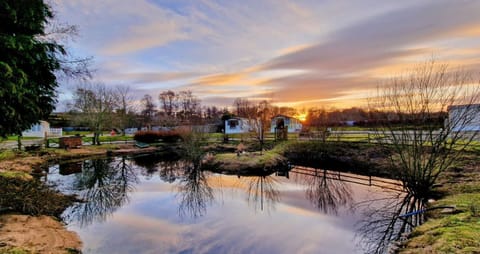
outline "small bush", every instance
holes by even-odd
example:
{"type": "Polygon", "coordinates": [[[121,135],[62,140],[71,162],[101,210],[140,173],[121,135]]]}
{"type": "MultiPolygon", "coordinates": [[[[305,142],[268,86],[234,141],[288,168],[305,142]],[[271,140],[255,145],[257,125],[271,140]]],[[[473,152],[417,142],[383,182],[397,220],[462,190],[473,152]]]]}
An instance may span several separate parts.
{"type": "Polygon", "coordinates": [[[181,137],[180,133],[176,131],[172,130],[173,131],[140,131],[134,134],[134,140],[141,142],[148,143],[153,143],[161,141],[169,143],[177,142],[181,137]]]}
{"type": "Polygon", "coordinates": [[[6,160],[13,159],[17,156],[15,152],[11,150],[3,150],[5,151],[0,151],[0,161],[2,160],[6,160]]]}

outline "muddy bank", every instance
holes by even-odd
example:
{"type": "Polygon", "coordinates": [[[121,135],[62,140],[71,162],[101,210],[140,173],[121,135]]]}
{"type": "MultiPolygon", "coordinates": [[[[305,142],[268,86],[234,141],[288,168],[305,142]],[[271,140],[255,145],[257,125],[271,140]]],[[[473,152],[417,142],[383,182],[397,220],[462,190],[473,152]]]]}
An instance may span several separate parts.
{"type": "Polygon", "coordinates": [[[80,253],[81,246],[82,244],[79,237],[76,233],[66,230],[63,224],[59,221],[49,216],[41,216],[19,215],[9,214],[0,216],[0,253],[32,253],[49,254],[80,253]]]}
{"type": "Polygon", "coordinates": [[[0,218],[0,253],[34,253],[75,253],[81,246],[81,242],[79,238],[75,233],[67,231],[62,223],[57,219],[64,210],[76,200],[75,197],[64,195],[51,189],[43,183],[37,180],[32,178],[7,175],[0,175],[0,218]]]}
{"type": "Polygon", "coordinates": [[[282,148],[282,153],[292,164],[332,170],[349,172],[358,174],[376,176],[390,178],[394,179],[396,177],[395,170],[391,166],[390,159],[391,151],[381,147],[369,144],[353,143],[327,142],[296,142],[285,144],[282,148]]]}

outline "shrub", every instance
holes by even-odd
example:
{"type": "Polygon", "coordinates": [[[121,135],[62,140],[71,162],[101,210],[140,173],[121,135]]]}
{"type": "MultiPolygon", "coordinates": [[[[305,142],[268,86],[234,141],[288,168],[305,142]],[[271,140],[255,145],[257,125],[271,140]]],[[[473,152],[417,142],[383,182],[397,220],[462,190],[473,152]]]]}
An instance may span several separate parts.
{"type": "Polygon", "coordinates": [[[174,130],[170,130],[172,131],[140,131],[134,134],[134,140],[141,142],[148,143],[153,143],[161,141],[169,143],[176,142],[180,139],[181,139],[181,137],[180,133],[174,130]]]}
{"type": "Polygon", "coordinates": [[[14,151],[10,150],[2,150],[4,151],[0,151],[0,162],[1,160],[5,160],[14,159],[16,157],[16,153],[14,151]]]}

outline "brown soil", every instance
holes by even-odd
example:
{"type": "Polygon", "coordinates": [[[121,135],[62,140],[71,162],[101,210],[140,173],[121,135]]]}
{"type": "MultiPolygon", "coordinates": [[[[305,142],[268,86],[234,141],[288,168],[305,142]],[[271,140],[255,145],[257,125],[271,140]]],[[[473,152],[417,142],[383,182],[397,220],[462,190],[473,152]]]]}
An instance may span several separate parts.
{"type": "Polygon", "coordinates": [[[66,230],[63,224],[51,217],[47,216],[40,216],[36,217],[27,215],[2,215],[0,218],[0,252],[11,250],[17,248],[28,252],[41,254],[44,253],[54,254],[59,253],[70,253],[81,248],[81,241],[76,233],[66,230]]]}
{"type": "Polygon", "coordinates": [[[15,158],[17,159],[0,161],[0,172],[16,171],[18,172],[31,173],[33,168],[37,168],[45,162],[42,158],[38,157],[30,156],[29,157],[15,158]]]}

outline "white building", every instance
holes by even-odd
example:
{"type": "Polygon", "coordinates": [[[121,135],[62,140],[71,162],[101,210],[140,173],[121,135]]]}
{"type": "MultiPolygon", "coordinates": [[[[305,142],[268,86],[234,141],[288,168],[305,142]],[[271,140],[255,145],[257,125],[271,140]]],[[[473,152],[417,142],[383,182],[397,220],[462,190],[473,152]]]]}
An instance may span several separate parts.
{"type": "Polygon", "coordinates": [[[48,122],[44,121],[39,121],[39,123],[34,125],[29,129],[22,132],[22,136],[25,137],[39,137],[43,138],[48,137],[60,137],[64,134],[63,133],[61,128],[50,128],[50,124],[48,122]]]}
{"type": "Polygon", "coordinates": [[[480,131],[480,104],[473,104],[471,105],[456,105],[448,107],[448,119],[447,124],[453,127],[452,131],[480,131]]]}
{"type": "Polygon", "coordinates": [[[249,132],[255,131],[254,130],[254,126],[251,126],[249,119],[245,118],[235,117],[229,119],[225,121],[225,134],[250,133],[249,132]]]}
{"type": "Polygon", "coordinates": [[[134,135],[138,130],[138,128],[126,128],[124,131],[126,135],[134,135]]]}
{"type": "Polygon", "coordinates": [[[277,115],[271,119],[271,133],[275,133],[276,128],[277,129],[287,129],[288,133],[296,133],[301,131],[302,127],[302,123],[298,119],[291,117],[283,115],[277,115]]]}

